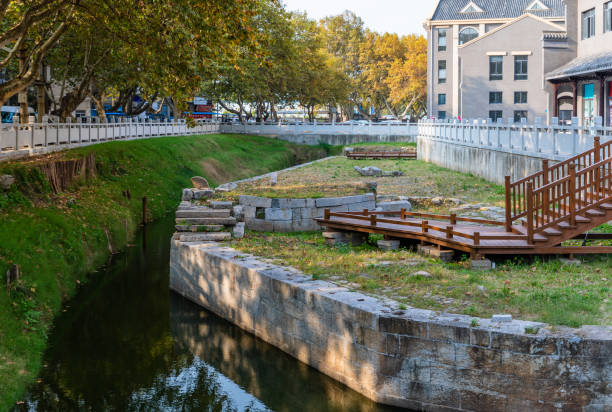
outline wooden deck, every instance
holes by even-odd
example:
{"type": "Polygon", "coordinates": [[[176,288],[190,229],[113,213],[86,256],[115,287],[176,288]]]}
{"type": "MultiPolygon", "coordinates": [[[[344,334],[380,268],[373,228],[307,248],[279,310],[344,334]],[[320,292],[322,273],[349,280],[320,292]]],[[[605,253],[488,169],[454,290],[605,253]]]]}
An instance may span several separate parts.
{"type": "MultiPolygon", "coordinates": [[[[365,216],[364,212],[350,213],[335,213],[329,212],[329,216],[317,220],[319,224],[329,230],[382,234],[387,238],[394,239],[408,239],[468,253],[474,257],[481,257],[487,255],[559,254],[588,253],[612,253],[612,247],[600,246],[587,247],[583,246],[571,247],[549,246],[549,237],[536,234],[533,244],[529,243],[525,227],[519,226],[512,226],[512,232],[506,232],[503,222],[497,224],[481,223],[449,224],[452,217],[448,215],[448,220],[439,220],[386,216],[382,218],[377,217],[373,225],[370,213],[365,216]]],[[[590,240],[612,239],[612,234],[598,234],[590,240]]],[[[578,235],[575,239],[582,239],[585,235],[578,235]]]]}
{"type": "MultiPolygon", "coordinates": [[[[316,219],[320,225],[333,230],[384,234],[389,239],[410,239],[470,253],[474,257],[497,254],[511,255],[532,254],[563,254],[612,253],[612,246],[562,246],[563,242],[574,239],[589,239],[589,233],[592,229],[612,220],[612,140],[601,145],[599,137],[594,137],[594,148],[550,167],[545,159],[541,171],[513,183],[506,176],[505,185],[505,222],[500,222],[482,219],[464,218],[454,215],[439,215],[402,211],[384,212],[369,211],[336,213],[326,209],[323,219],[316,219]]],[[[597,234],[590,240],[612,240],[612,234],[597,234]]],[[[368,152],[357,152],[352,154],[365,156],[368,152]]]]}

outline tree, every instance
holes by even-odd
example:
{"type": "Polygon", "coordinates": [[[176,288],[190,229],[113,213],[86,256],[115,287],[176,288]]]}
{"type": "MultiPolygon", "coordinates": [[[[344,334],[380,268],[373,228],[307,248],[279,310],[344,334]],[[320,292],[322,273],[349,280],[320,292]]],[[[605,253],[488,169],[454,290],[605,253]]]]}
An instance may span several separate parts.
{"type": "Polygon", "coordinates": [[[294,36],[295,48],[294,65],[298,69],[295,80],[295,98],[306,111],[310,121],[314,121],[315,109],[319,106],[335,107],[340,104],[346,104],[350,87],[350,83],[344,73],[341,60],[329,54],[326,49],[321,30],[317,26],[316,22],[308,19],[305,15],[295,13],[292,19],[296,32],[294,36]]]}
{"type": "Polygon", "coordinates": [[[4,69],[10,78],[0,85],[0,106],[14,95],[24,91],[41,76],[42,62],[46,54],[57,42],[69,26],[73,18],[78,1],[60,0],[18,1],[0,0],[0,26],[2,31],[0,35],[0,50],[4,54],[0,62],[0,69],[4,69]]]}
{"type": "Polygon", "coordinates": [[[197,0],[160,0],[153,2],[114,0],[0,0],[1,26],[0,45],[5,47],[4,67],[11,67],[8,81],[0,86],[0,98],[2,102],[31,85],[39,75],[43,59],[57,46],[54,57],[49,56],[55,71],[64,70],[62,80],[67,83],[66,93],[59,98],[60,113],[64,116],[88,94],[101,97],[112,87],[120,91],[137,88],[147,96],[173,96],[181,103],[196,91],[203,76],[212,72],[213,62],[239,41],[247,41],[253,30],[248,25],[254,7],[260,0],[211,0],[204,3],[197,0]],[[18,68],[15,55],[20,58],[18,68]]]}
{"type": "Polygon", "coordinates": [[[410,115],[410,121],[412,122],[417,120],[426,114],[427,66],[427,41],[423,36],[409,35],[401,39],[404,50],[404,55],[402,59],[398,59],[394,61],[389,69],[388,77],[385,81],[390,90],[389,101],[396,107],[403,107],[402,116],[410,115]]]}
{"type": "Polygon", "coordinates": [[[330,55],[342,62],[342,69],[349,85],[349,89],[348,99],[341,106],[342,117],[346,119],[352,115],[354,106],[359,107],[362,102],[362,97],[360,91],[360,77],[362,73],[362,69],[360,59],[361,50],[366,33],[363,21],[352,12],[346,11],[340,15],[327,17],[321,20],[320,26],[327,51],[330,55]]]}

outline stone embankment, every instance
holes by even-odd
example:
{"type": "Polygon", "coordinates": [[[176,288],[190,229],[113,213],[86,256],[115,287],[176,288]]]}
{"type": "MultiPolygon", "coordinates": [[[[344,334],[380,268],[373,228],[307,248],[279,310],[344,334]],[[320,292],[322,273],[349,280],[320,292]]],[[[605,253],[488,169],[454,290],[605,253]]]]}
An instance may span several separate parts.
{"type": "Polygon", "coordinates": [[[552,328],[545,324],[515,320],[508,316],[499,316],[488,319],[401,307],[397,302],[365,295],[326,281],[316,280],[292,268],[277,266],[259,258],[210,242],[186,242],[174,238],[171,251],[170,287],[182,295],[377,402],[416,410],[433,411],[609,411],[612,403],[612,329],[608,327],[585,326],[579,329],[552,328]]]}
{"type": "MultiPolygon", "coordinates": [[[[213,201],[215,190],[209,188],[205,179],[200,177],[193,177],[192,181],[196,187],[184,189],[182,195],[182,200],[176,212],[176,233],[173,238],[184,242],[195,241],[224,241],[232,238],[243,238],[245,229],[244,216],[241,206],[234,206],[232,202],[226,201],[213,201]]],[[[222,191],[225,189],[216,189],[222,191]]]]}

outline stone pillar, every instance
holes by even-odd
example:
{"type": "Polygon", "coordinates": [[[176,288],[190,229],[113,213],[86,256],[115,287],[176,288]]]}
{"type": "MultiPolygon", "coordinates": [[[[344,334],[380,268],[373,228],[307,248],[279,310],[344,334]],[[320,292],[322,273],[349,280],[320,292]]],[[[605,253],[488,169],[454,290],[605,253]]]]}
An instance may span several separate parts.
{"type": "Polygon", "coordinates": [[[553,117],[559,117],[559,113],[558,96],[558,92],[559,84],[554,82],[553,87],[554,91],[553,92],[553,117]]]}
{"type": "Polygon", "coordinates": [[[572,116],[575,117],[577,117],[577,108],[578,102],[577,95],[578,91],[577,80],[573,80],[572,82],[573,100],[573,112],[572,116]]]}

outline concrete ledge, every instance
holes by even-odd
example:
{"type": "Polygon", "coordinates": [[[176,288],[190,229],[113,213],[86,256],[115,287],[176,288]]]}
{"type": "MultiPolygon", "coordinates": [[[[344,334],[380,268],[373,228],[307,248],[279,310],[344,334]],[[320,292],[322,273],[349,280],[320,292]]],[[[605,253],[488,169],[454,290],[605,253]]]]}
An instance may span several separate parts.
{"type": "Polygon", "coordinates": [[[510,175],[513,181],[518,180],[542,170],[542,159],[551,159],[551,165],[564,158],[560,156],[547,156],[541,153],[513,152],[498,150],[494,147],[465,145],[460,142],[450,142],[438,139],[433,139],[422,137],[417,138],[418,151],[418,159],[446,168],[464,173],[470,173],[495,183],[503,185],[505,176],[510,175]]]}
{"type": "Polygon", "coordinates": [[[329,282],[315,280],[292,268],[281,267],[217,244],[185,243],[172,240],[170,265],[170,288],[302,361],[380,403],[427,411],[453,410],[460,411],[535,411],[564,410],[605,411],[612,403],[612,327],[585,326],[580,329],[558,328],[560,332],[552,333],[541,323],[514,320],[507,323],[418,309],[399,310],[398,303],[353,292],[329,282]],[[531,331],[538,330],[537,334],[526,334],[526,328],[531,331]]]}

